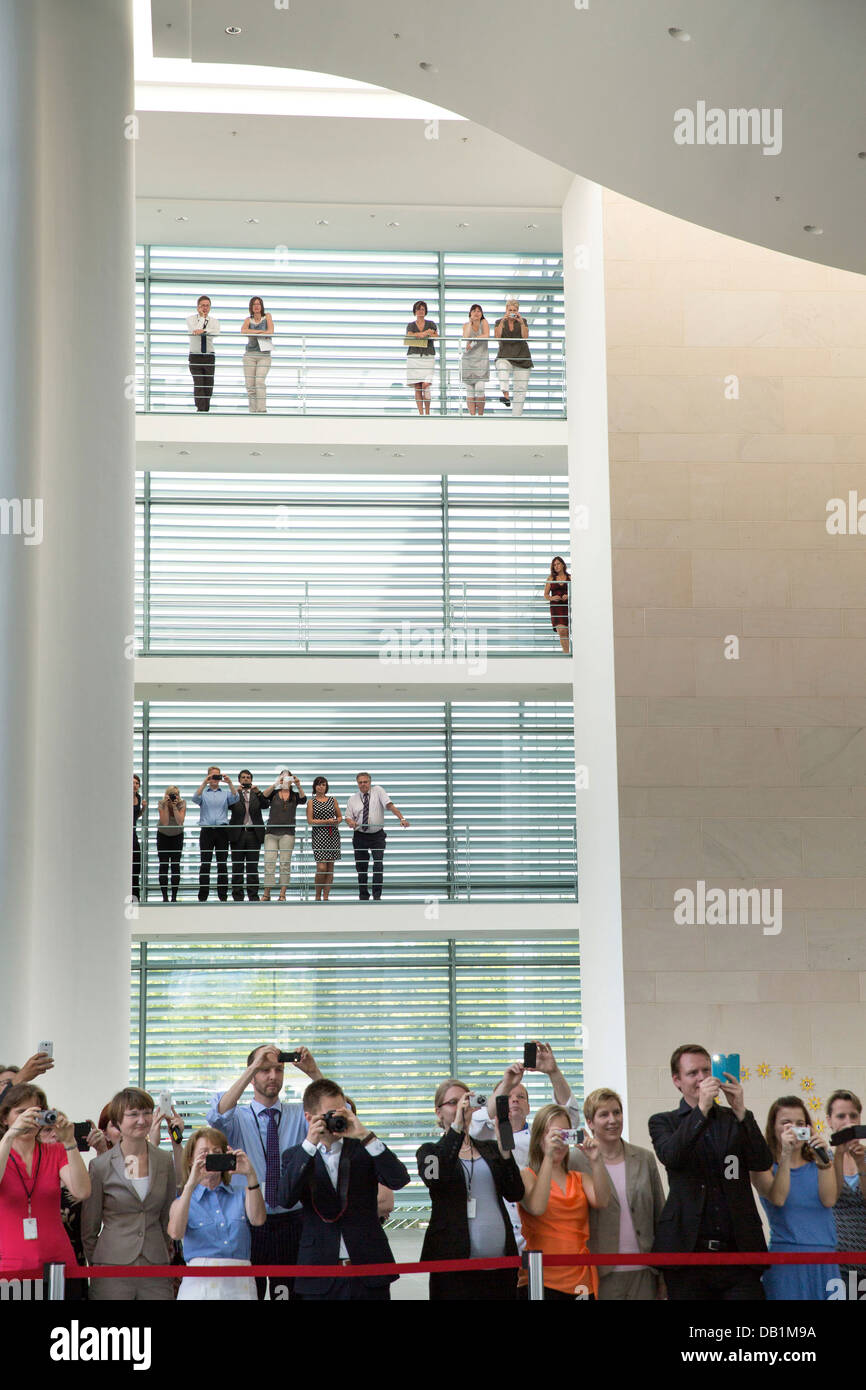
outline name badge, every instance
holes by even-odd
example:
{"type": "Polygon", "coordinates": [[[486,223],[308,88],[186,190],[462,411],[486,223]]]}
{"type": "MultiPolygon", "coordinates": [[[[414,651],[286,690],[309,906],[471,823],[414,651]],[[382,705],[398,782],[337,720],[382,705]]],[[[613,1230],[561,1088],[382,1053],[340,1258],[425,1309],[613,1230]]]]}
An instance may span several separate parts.
{"type": "Polygon", "coordinates": [[[470,1220],[476,1217],[476,1199],[472,1197],[467,1199],[467,1216],[470,1220]]]}
{"type": "Polygon", "coordinates": [[[23,1218],[22,1224],[23,1228],[23,1240],[35,1240],[38,1238],[37,1219],[32,1217],[23,1218]]]}

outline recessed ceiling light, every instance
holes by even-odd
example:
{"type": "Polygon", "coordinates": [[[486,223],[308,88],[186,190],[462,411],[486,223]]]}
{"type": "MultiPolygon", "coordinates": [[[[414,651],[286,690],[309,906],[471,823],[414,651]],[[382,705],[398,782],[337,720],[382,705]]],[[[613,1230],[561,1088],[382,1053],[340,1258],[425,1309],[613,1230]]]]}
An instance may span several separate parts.
{"type": "Polygon", "coordinates": [[[418,65],[422,71],[430,73],[438,73],[438,68],[433,64],[426,61],[421,61],[418,65]]]}
{"type": "Polygon", "coordinates": [[[190,219],[185,215],[177,215],[174,220],[178,222],[186,222],[190,219]]]}
{"type": "Polygon", "coordinates": [[[536,452],[537,453],[533,453],[532,457],[535,459],[540,459],[544,457],[542,453],[536,452]]]}
{"type": "Polygon", "coordinates": [[[336,687],[323,687],[323,693],[333,693],[336,687]]]}
{"type": "Polygon", "coordinates": [[[247,219],[246,218],[247,224],[259,224],[259,219],[255,217],[251,217],[247,219]]]}
{"type": "Polygon", "coordinates": [[[163,209],[161,208],[157,208],[156,211],[157,214],[161,214],[163,211],[163,209]]]}
{"type": "Polygon", "coordinates": [[[813,224],[804,224],[803,230],[808,233],[815,235],[823,235],[823,228],[813,224]]]}
{"type": "Polygon", "coordinates": [[[322,218],[318,218],[320,219],[316,219],[316,226],[329,226],[329,220],[322,218]]]}
{"type": "Polygon", "coordinates": [[[239,36],[242,32],[241,27],[234,25],[230,25],[225,28],[225,34],[234,37],[239,36]]]}
{"type": "Polygon", "coordinates": [[[470,224],[464,221],[465,222],[460,222],[456,225],[458,229],[464,229],[468,228],[470,224]]]}
{"type": "Polygon", "coordinates": [[[462,457],[466,459],[470,459],[474,458],[474,454],[470,452],[468,453],[464,453],[462,457]]]}
{"type": "Polygon", "coordinates": [[[190,451],[188,450],[179,450],[179,456],[189,456],[190,451]]]}
{"type": "Polygon", "coordinates": [[[527,230],[537,230],[539,225],[534,223],[530,223],[525,225],[527,230]]]}
{"type": "Polygon", "coordinates": [[[464,137],[460,137],[462,143],[469,143],[470,141],[470,137],[466,136],[462,136],[464,137]]]}
{"type": "Polygon", "coordinates": [[[403,692],[407,691],[408,687],[395,687],[395,691],[399,692],[403,692]]]}
{"type": "Polygon", "coordinates": [[[262,688],[260,687],[250,687],[250,693],[257,693],[261,692],[262,688]]]}
{"type": "Polygon", "coordinates": [[[392,37],[396,40],[399,40],[401,37],[400,33],[394,32],[392,37]]]}
{"type": "Polygon", "coordinates": [[[259,451],[251,451],[250,457],[259,457],[261,456],[259,451]]]}
{"type": "Polygon", "coordinates": [[[324,451],[321,456],[324,458],[331,458],[334,456],[332,452],[324,451]]]}
{"type": "Polygon", "coordinates": [[[686,31],[677,27],[669,27],[667,31],[669,36],[681,42],[689,42],[691,39],[691,35],[686,31]]]}
{"type": "Polygon", "coordinates": [[[176,693],[188,693],[190,688],[188,687],[176,687],[176,693]]]}
{"type": "Polygon", "coordinates": [[[861,160],[866,160],[866,150],[858,152],[857,158],[861,160]]]}
{"type": "Polygon", "coordinates": [[[401,224],[397,221],[392,220],[387,222],[386,223],[386,227],[390,229],[395,229],[401,224]]]}
{"type": "Polygon", "coordinates": [[[779,202],[783,201],[782,200],[782,195],[773,195],[774,199],[774,201],[779,202]]]}
{"type": "Polygon", "coordinates": [[[398,452],[392,454],[392,458],[399,459],[404,457],[403,453],[398,452]]]}

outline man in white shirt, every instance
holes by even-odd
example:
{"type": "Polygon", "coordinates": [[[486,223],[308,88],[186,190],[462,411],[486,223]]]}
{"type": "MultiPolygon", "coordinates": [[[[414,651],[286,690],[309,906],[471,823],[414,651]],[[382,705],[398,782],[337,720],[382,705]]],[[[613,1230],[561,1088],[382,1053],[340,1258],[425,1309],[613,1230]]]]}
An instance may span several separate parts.
{"type": "Polygon", "coordinates": [[[197,312],[185,318],[189,335],[189,366],[193,379],[195,404],[198,411],[209,411],[214,386],[215,356],[212,343],[220,332],[219,320],[211,314],[211,299],[203,294],[197,301],[197,312]]]}
{"type": "MultiPolygon", "coordinates": [[[[305,1140],[283,1154],[279,1199],[285,1205],[302,1202],[303,1220],[298,1260],[300,1264],[392,1264],[394,1258],[378,1217],[379,1183],[396,1191],[410,1183],[410,1175],[401,1161],[349,1110],[344,1093],[335,1082],[322,1078],[306,1088],[302,1102],[309,1129],[305,1140]]],[[[390,1299],[390,1285],[397,1275],[379,1275],[354,1278],[300,1277],[295,1280],[295,1295],[306,1300],[351,1300],[380,1301],[390,1299]]]]}
{"type": "MultiPolygon", "coordinates": [[[[528,1167],[530,1130],[528,1119],[530,1111],[529,1097],[522,1079],[526,1070],[522,1062],[515,1062],[507,1067],[502,1078],[489,1098],[486,1106],[474,1112],[470,1124],[470,1137],[480,1139],[497,1139],[494,1123],[496,1095],[507,1095],[509,1099],[509,1118],[514,1136],[514,1158],[519,1168],[528,1167]]],[[[553,1086],[553,1099],[569,1112],[572,1129],[580,1126],[580,1105],[560,1071],[551,1048],[543,1042],[536,1042],[536,1070],[549,1076],[553,1086]]],[[[520,1250],[524,1247],[519,1211],[515,1204],[506,1203],[520,1250]]],[[[572,1147],[569,1157],[569,1167],[578,1167],[577,1161],[572,1161],[579,1152],[572,1147]]]]}
{"type": "Polygon", "coordinates": [[[346,809],[346,823],[353,831],[353,849],[359,885],[359,898],[363,901],[370,901],[368,881],[369,860],[373,858],[372,899],[377,902],[381,899],[383,883],[383,861],[386,844],[386,833],[384,829],[384,813],[386,808],[399,819],[402,828],[409,828],[409,823],[390,799],[380,784],[373,784],[369,772],[362,772],[357,775],[358,792],[349,796],[346,809]]]}

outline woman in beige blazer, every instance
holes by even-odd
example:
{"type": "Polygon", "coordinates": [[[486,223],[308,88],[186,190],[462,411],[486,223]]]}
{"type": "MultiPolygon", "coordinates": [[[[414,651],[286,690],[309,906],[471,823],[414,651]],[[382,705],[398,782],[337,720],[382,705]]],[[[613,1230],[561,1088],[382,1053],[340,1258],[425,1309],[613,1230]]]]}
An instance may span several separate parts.
{"type": "MultiPolygon", "coordinates": [[[[120,1141],[107,1152],[94,1159],[90,1166],[91,1194],[84,1205],[82,1220],[82,1243],[89,1265],[164,1265],[170,1263],[170,1245],[167,1230],[170,1208],[177,1194],[173,1156],[149,1144],[147,1137],[153,1123],[154,1101],[146,1091],[128,1087],[116,1095],[108,1106],[108,1118],[120,1132],[120,1141]]],[[[172,1300],[175,1292],[172,1279],[112,1279],[91,1280],[91,1300],[172,1300]]]]}
{"type": "MultiPolygon", "coordinates": [[[[665,1201],[655,1156],[652,1152],[622,1141],[623,1111],[619,1094],[602,1087],[587,1096],[584,1103],[585,1120],[598,1144],[610,1181],[610,1201],[604,1209],[590,1208],[590,1252],[595,1253],[650,1253],[657,1224],[665,1201]],[[624,1221],[620,1193],[625,1196],[628,1210],[624,1221]]],[[[664,1295],[663,1285],[655,1267],[599,1266],[599,1300],[653,1300],[664,1295]]],[[[574,1165],[583,1168],[583,1162],[574,1165]]]]}

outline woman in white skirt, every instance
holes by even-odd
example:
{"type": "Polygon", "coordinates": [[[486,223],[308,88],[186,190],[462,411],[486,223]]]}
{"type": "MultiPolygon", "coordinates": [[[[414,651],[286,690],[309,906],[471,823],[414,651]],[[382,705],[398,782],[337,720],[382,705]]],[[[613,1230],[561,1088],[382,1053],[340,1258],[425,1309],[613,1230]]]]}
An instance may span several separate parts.
{"type": "MultiPolygon", "coordinates": [[[[184,1149],[184,1188],[172,1205],[168,1225],[169,1237],[182,1241],[186,1265],[250,1265],[251,1227],[264,1225],[266,1209],[260,1184],[251,1163],[243,1151],[229,1148],[225,1134],[211,1128],[198,1128],[191,1135],[184,1149]],[[208,1155],[218,1155],[213,1171],[206,1167],[208,1155]],[[246,1177],[246,1185],[232,1180],[233,1171],[246,1177]]],[[[212,1278],[202,1277],[184,1278],[178,1293],[178,1300],[256,1300],[255,1279],[247,1277],[212,1278]]]]}
{"type": "Polygon", "coordinates": [[[431,388],[435,364],[435,351],[434,340],[438,335],[437,325],[426,317],[428,307],[425,301],[419,299],[413,306],[414,319],[407,324],[404,341],[407,346],[407,385],[413,387],[419,415],[430,415],[431,388]]]}

